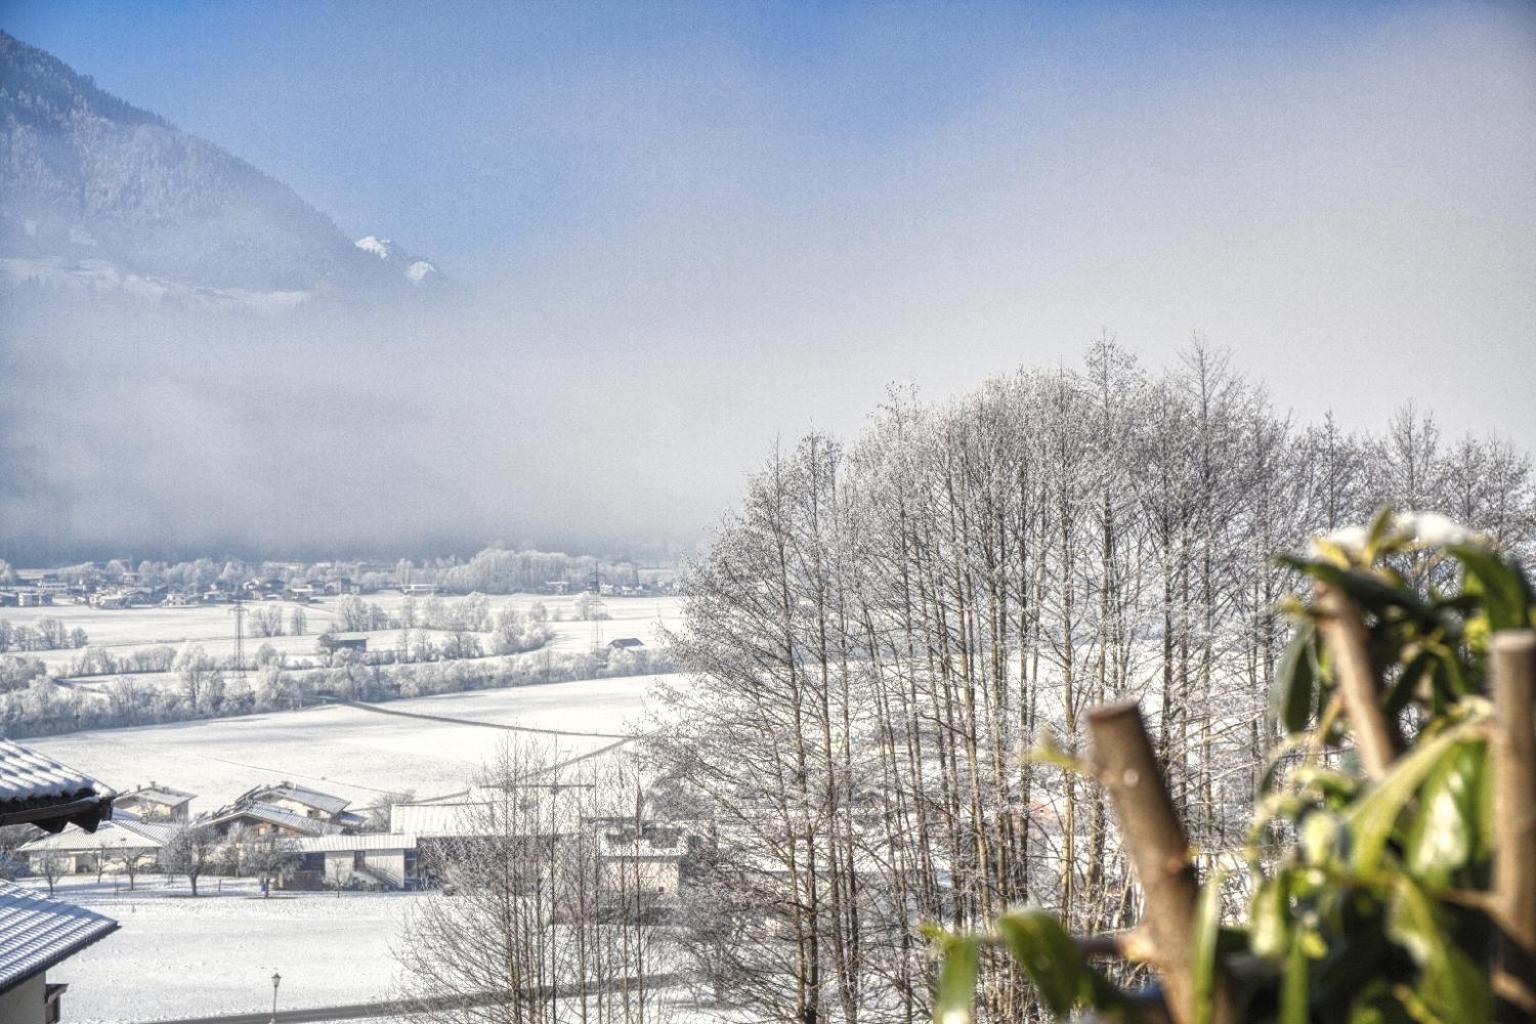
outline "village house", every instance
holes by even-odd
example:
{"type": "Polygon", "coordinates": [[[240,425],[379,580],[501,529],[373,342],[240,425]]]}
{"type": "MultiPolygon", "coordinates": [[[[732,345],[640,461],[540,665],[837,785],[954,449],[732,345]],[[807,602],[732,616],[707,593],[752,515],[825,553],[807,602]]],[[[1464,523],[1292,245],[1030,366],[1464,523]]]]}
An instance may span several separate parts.
{"type": "Polygon", "coordinates": [[[117,922],[100,914],[8,882],[0,882],[0,1020],[10,1024],[57,1024],[63,1019],[62,998],[68,986],[48,983],[45,972],[118,929],[117,922]]]}
{"type": "Polygon", "coordinates": [[[152,781],[147,785],[118,795],[113,802],[116,808],[130,812],[140,820],[151,822],[185,822],[189,816],[190,802],[196,795],[169,787],[159,786],[152,781]]]}
{"type": "Polygon", "coordinates": [[[611,641],[608,646],[613,650],[630,650],[632,651],[644,649],[645,645],[640,639],[632,637],[618,638],[611,641]]]}
{"type": "MultiPolygon", "coordinates": [[[[62,1019],[61,999],[66,986],[46,982],[46,971],[115,930],[119,926],[110,918],[7,882],[0,882],[0,1020],[12,1024],[55,1024],[62,1019]]],[[[112,792],[72,769],[10,741],[0,740],[0,826],[31,824],[49,833],[60,833],[70,825],[92,833],[112,816],[112,792]]]]}
{"type": "Polygon", "coordinates": [[[209,824],[223,835],[239,829],[252,830],[258,833],[277,832],[296,837],[309,837],[359,831],[368,823],[365,816],[349,809],[349,800],[285,781],[275,784],[263,784],[244,793],[230,805],[209,817],[209,824]]]}
{"type": "Polygon", "coordinates": [[[356,835],[327,835],[294,840],[293,848],[298,858],[296,870],[283,882],[285,888],[304,889],[363,887],[395,890],[416,888],[419,883],[417,839],[413,835],[371,833],[356,835]]]}
{"type": "Polygon", "coordinates": [[[700,836],[679,823],[648,821],[638,822],[632,817],[588,818],[583,826],[599,837],[604,881],[614,891],[644,892],[664,897],[676,897],[687,882],[687,870],[701,846],[700,836]]]}
{"type": "Polygon", "coordinates": [[[205,823],[223,837],[242,831],[257,834],[279,833],[294,838],[336,834],[341,832],[340,826],[265,803],[254,802],[222,809],[208,817],[205,823]]]}
{"type": "Polygon", "coordinates": [[[174,826],[169,823],[153,823],[138,821],[120,814],[90,833],[72,826],[54,835],[46,835],[21,845],[17,850],[34,873],[40,873],[42,858],[54,858],[58,875],[125,870],[127,858],[136,858],[139,864],[147,865],[157,862],[160,852],[168,841],[174,826]]]}

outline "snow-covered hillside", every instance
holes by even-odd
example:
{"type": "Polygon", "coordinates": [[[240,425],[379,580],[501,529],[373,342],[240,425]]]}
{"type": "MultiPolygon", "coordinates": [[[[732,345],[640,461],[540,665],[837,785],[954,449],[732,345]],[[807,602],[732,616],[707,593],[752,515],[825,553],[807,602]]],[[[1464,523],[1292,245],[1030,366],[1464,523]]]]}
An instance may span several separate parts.
{"type": "Polygon", "coordinates": [[[0,288],[40,287],[69,299],[110,291],[158,303],[278,309],[312,297],[407,292],[437,274],[436,267],[420,258],[384,260],[352,243],[331,220],[285,185],[231,154],[109,94],[53,56],[0,33],[0,288]]]}

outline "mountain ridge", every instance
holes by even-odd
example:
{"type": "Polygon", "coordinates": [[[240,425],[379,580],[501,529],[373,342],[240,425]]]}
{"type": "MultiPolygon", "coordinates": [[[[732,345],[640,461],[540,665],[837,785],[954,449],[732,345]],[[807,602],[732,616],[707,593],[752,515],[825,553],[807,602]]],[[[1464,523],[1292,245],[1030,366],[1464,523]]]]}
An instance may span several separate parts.
{"type": "Polygon", "coordinates": [[[407,293],[438,272],[427,260],[380,260],[346,236],[334,222],[289,187],[238,156],[108,92],[59,59],[0,30],[0,263],[10,284],[32,281],[78,291],[122,290],[159,301],[282,308],[317,297],[407,293]]]}

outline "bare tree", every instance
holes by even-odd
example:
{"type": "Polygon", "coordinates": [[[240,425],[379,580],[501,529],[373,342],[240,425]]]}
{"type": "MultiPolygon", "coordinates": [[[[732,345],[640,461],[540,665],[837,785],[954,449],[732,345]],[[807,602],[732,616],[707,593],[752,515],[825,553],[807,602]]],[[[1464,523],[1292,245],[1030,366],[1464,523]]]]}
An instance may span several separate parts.
{"type": "Polygon", "coordinates": [[[206,824],[191,822],[182,824],[173,830],[160,855],[161,867],[169,873],[186,875],[193,897],[198,896],[198,879],[205,871],[220,847],[222,840],[216,831],[206,824]]]}
{"type": "Polygon", "coordinates": [[[409,987],[407,995],[424,1020],[505,1024],[571,1019],[592,1022],[640,1022],[665,1020],[653,976],[667,969],[665,937],[656,913],[662,898],[641,858],[614,856],[613,843],[640,842],[633,774],[614,759],[593,759],[562,769],[552,750],[534,744],[508,743],[487,768],[473,804],[463,813],[455,838],[444,842],[427,866],[442,883],[439,892],[415,905],[396,953],[409,987]]]}

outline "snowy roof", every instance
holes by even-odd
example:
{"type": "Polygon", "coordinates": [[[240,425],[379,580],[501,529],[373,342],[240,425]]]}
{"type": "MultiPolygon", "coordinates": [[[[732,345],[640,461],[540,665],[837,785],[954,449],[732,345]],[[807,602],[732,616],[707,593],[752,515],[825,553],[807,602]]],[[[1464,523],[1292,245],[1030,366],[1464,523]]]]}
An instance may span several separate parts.
{"type": "Polygon", "coordinates": [[[168,787],[162,787],[151,784],[122,794],[117,798],[119,801],[134,800],[174,807],[187,803],[196,795],[168,787]]]}
{"type": "Polygon", "coordinates": [[[0,825],[32,822],[51,832],[57,832],[68,822],[73,822],[92,831],[98,822],[111,816],[112,791],[80,773],[14,742],[0,739],[0,825]]]}
{"type": "Polygon", "coordinates": [[[0,992],[7,991],[26,979],[46,970],[117,929],[117,922],[91,911],[10,883],[0,882],[0,992]]]}
{"type": "Polygon", "coordinates": [[[410,834],[422,837],[451,837],[493,834],[488,819],[489,804],[478,802],[459,802],[461,803],[393,804],[390,810],[390,827],[392,832],[410,834]]]}
{"type": "Polygon", "coordinates": [[[391,833],[374,833],[354,835],[332,835],[299,839],[294,841],[294,850],[299,853],[370,851],[386,851],[416,849],[417,841],[414,835],[391,833]]]}
{"type": "Polygon", "coordinates": [[[67,797],[94,790],[95,783],[83,774],[8,740],[0,740],[0,800],[23,800],[50,797],[67,797]]]}
{"type": "Polygon", "coordinates": [[[253,796],[264,797],[268,800],[277,799],[287,799],[333,815],[341,812],[350,805],[348,800],[287,782],[272,786],[260,787],[253,791],[253,796]]]}
{"type": "Polygon", "coordinates": [[[293,813],[269,804],[256,802],[216,815],[210,822],[216,825],[246,817],[259,821],[315,835],[333,834],[339,831],[339,827],[329,822],[293,813]]]}
{"type": "Polygon", "coordinates": [[[124,819],[114,819],[104,823],[94,834],[75,828],[68,828],[55,835],[47,835],[20,846],[18,852],[28,854],[47,852],[67,853],[138,849],[160,849],[167,843],[173,827],[124,819]]]}

